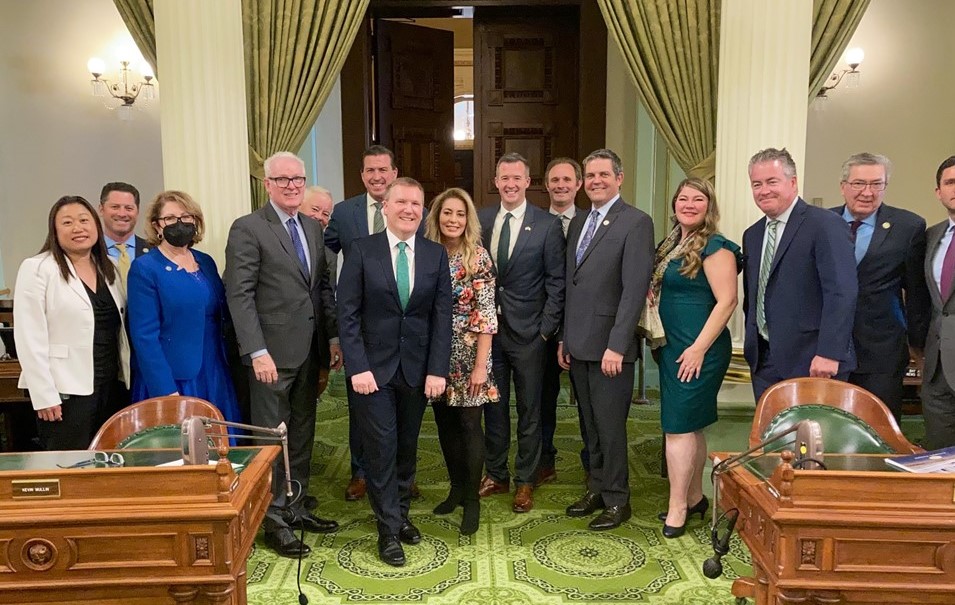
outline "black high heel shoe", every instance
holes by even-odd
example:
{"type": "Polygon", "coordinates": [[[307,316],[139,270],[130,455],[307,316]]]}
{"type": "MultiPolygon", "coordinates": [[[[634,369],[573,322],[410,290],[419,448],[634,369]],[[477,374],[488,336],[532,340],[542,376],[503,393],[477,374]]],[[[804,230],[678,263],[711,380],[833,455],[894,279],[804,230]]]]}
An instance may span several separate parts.
{"type": "Polygon", "coordinates": [[[665,537],[670,539],[675,538],[682,536],[685,532],[686,526],[686,521],[682,526],[671,526],[664,523],[662,532],[665,537]]]}
{"type": "MultiPolygon", "coordinates": [[[[705,494],[698,503],[693,506],[687,508],[687,519],[697,513],[700,515],[700,519],[703,520],[709,507],[709,502],[705,494]]],[[[658,514],[657,518],[662,522],[666,522],[667,511],[663,511],[658,514]]]]}

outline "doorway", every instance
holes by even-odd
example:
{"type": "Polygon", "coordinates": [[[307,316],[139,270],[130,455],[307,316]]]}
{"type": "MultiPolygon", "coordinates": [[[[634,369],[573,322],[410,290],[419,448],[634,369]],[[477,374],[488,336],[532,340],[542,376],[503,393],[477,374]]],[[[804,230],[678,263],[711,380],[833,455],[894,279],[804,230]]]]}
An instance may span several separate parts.
{"type": "Polygon", "coordinates": [[[448,187],[459,186],[471,192],[478,207],[499,202],[493,180],[497,157],[512,151],[520,152],[531,164],[531,184],[527,193],[528,201],[546,208],[548,203],[543,173],[549,160],[565,155],[579,159],[605,144],[607,31],[595,0],[533,1],[510,5],[480,1],[467,2],[421,1],[373,0],[341,74],[345,197],[364,191],[359,175],[362,150],[370,144],[382,144],[395,151],[399,174],[414,177],[423,183],[428,199],[448,187]]]}

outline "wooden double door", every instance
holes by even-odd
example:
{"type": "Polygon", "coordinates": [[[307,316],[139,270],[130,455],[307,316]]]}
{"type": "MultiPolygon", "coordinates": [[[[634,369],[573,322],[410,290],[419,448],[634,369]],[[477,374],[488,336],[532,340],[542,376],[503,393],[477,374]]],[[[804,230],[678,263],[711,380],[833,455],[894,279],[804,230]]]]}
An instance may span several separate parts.
{"type": "MultiPolygon", "coordinates": [[[[606,53],[607,33],[594,0],[576,3],[537,3],[532,6],[475,6],[473,16],[474,94],[473,198],[479,207],[499,202],[494,181],[496,160],[507,152],[519,152],[531,165],[531,184],[527,193],[528,200],[542,207],[549,205],[543,175],[549,160],[563,155],[579,159],[603,144],[605,127],[606,53]]],[[[377,142],[395,151],[399,174],[414,177],[424,185],[427,201],[448,187],[460,185],[454,171],[453,120],[454,75],[453,70],[454,38],[450,32],[393,19],[397,16],[413,17],[425,4],[402,3],[401,12],[373,0],[368,16],[342,72],[343,143],[346,197],[364,191],[359,177],[362,148],[377,142]]]]}

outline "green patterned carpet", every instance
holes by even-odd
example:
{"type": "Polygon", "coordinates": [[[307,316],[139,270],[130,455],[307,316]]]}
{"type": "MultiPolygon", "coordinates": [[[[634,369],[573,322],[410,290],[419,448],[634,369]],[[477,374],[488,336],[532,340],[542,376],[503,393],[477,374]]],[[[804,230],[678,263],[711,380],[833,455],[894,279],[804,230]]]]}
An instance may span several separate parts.
{"type": "MultiPolygon", "coordinates": [[[[731,580],[749,573],[749,553],[735,536],[730,556],[724,557],[724,578],[710,581],[701,574],[701,563],[711,555],[708,526],[694,518],[683,538],[665,540],[655,513],[666,508],[667,484],[659,475],[661,440],[657,405],[632,407],[629,424],[633,518],[612,532],[593,532],[585,528],[590,518],[572,519],[564,516],[564,508],[583,493],[583,475],[577,454],[580,444],[575,408],[566,405],[566,390],[558,414],[558,481],[537,488],[533,512],[518,515],[511,512],[511,494],[482,499],[481,526],[477,534],[466,538],[458,533],[461,511],[438,517],[430,509],[445,497],[448,486],[431,410],[425,415],[419,447],[418,480],[423,496],[412,504],[411,517],[425,537],[419,546],[404,546],[408,564],[398,569],[377,561],[375,522],[366,501],[344,502],[343,493],[349,477],[346,406],[343,379],[338,372],[320,404],[310,492],[319,498],[319,516],[338,520],[342,529],[331,535],[305,534],[313,552],[303,560],[301,586],[312,605],[350,603],[425,603],[429,605],[517,605],[635,603],[696,605],[732,605],[731,580]]],[[[296,561],[276,556],[261,543],[261,534],[248,564],[248,593],[250,605],[297,604],[296,561]]]]}

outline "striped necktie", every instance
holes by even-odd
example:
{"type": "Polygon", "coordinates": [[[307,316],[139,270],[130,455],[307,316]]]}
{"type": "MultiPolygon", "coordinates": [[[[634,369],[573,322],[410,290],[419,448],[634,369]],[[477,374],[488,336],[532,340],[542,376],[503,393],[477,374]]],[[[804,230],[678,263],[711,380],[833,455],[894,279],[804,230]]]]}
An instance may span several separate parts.
{"type": "Polygon", "coordinates": [[[769,220],[767,224],[766,235],[766,244],[760,266],[756,304],[757,317],[756,317],[758,332],[768,343],[769,340],[768,331],[766,323],[765,308],[765,292],[776,249],[776,242],[778,220],[769,220]]]}
{"type": "Polygon", "coordinates": [[[127,250],[127,244],[123,243],[116,243],[115,248],[119,251],[118,264],[119,271],[123,284],[127,283],[127,278],[131,263],[131,259],[127,250]]]}

